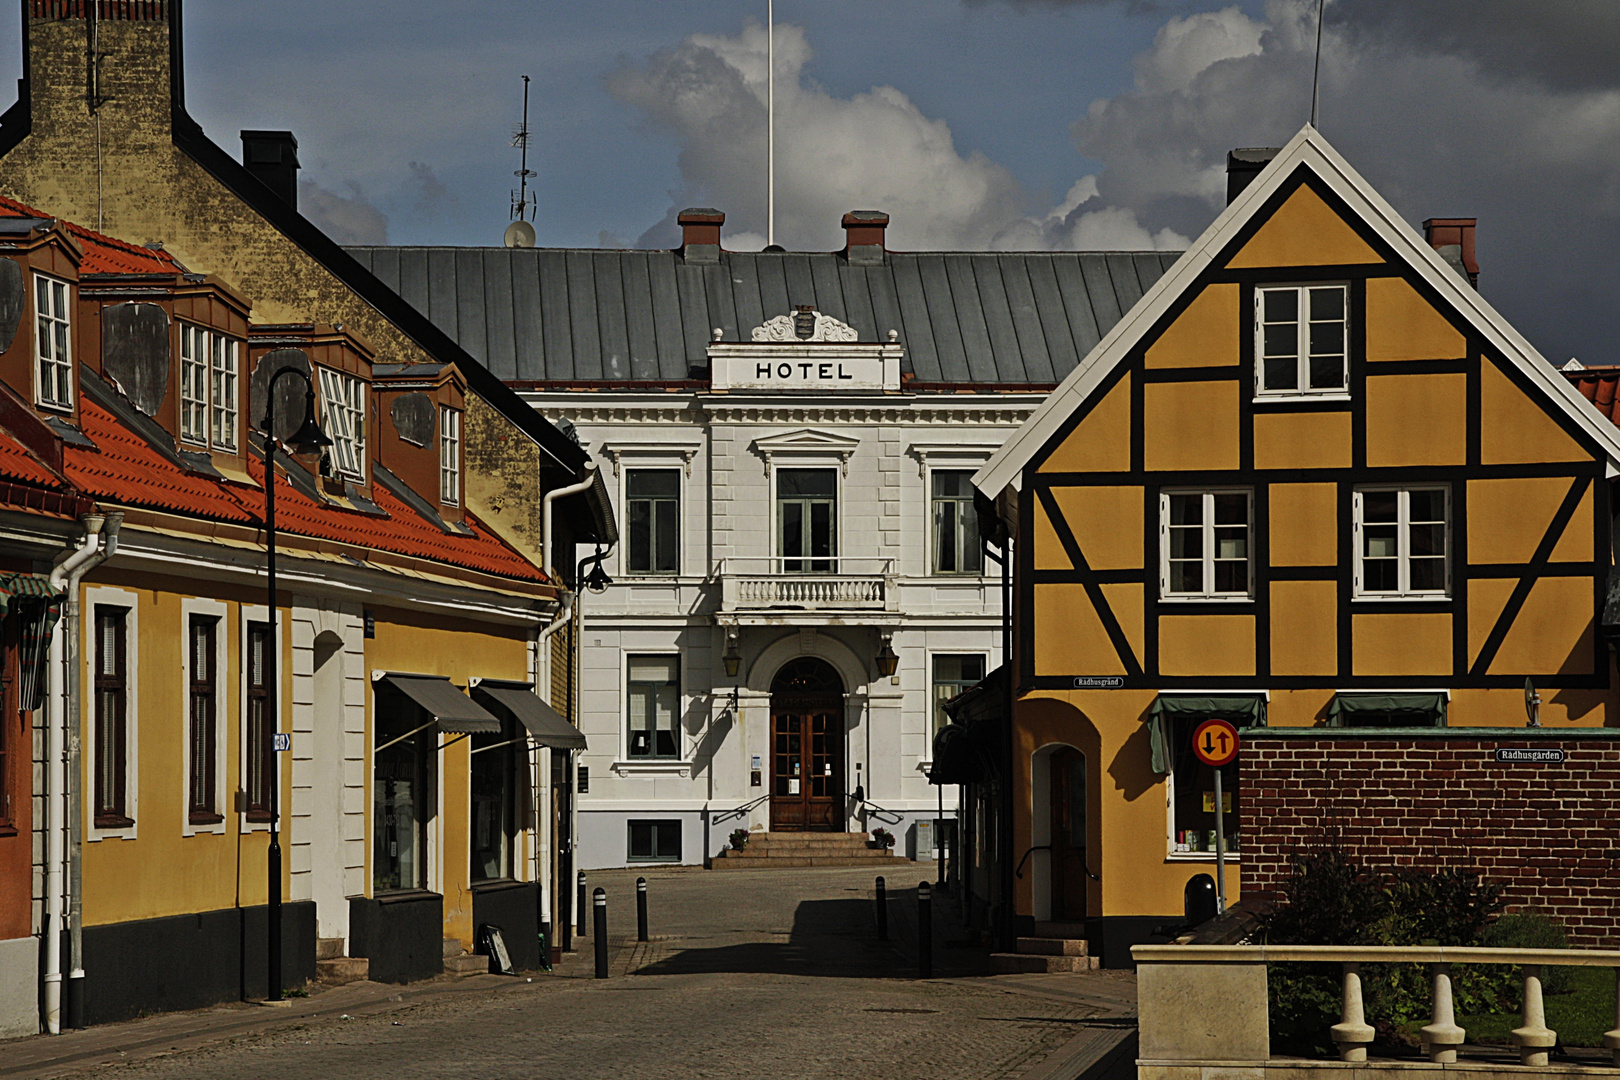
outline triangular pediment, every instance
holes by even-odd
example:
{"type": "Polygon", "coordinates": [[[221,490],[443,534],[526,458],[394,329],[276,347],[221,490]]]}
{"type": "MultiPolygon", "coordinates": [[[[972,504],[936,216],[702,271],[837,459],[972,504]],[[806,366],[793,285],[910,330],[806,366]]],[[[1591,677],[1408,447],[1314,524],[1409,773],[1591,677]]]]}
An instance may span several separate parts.
{"type": "MultiPolygon", "coordinates": [[[[1186,306],[1212,273],[1261,266],[1351,265],[1383,262],[1402,267],[1402,273],[1421,282],[1438,302],[1433,310],[1472,328],[1500,361],[1519,371],[1540,408],[1563,416],[1601,449],[1611,476],[1620,471],[1620,430],[1594,407],[1437,252],[1314,128],[1307,125],[1291,140],[1112,329],[974,477],[975,486],[992,497],[1019,483],[1024,468],[1039,458],[1071,418],[1121,382],[1114,377],[1173,311],[1186,306]]],[[[1425,327],[1408,326],[1403,333],[1414,334],[1425,327]]]]}
{"type": "Polygon", "coordinates": [[[806,428],[791,432],[755,439],[754,447],[761,452],[770,455],[788,453],[818,453],[846,457],[859,446],[859,439],[806,428]]]}

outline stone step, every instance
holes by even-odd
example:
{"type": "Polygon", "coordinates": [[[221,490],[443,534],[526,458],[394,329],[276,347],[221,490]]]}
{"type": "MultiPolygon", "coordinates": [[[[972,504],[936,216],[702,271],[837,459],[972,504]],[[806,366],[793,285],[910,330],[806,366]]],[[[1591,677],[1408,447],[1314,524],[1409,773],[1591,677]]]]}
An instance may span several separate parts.
{"type": "Polygon", "coordinates": [[[446,974],[462,977],[490,973],[490,962],[487,956],[472,954],[463,954],[444,958],[444,970],[446,974]]]}
{"type": "Polygon", "coordinates": [[[442,956],[447,959],[461,955],[466,951],[459,938],[444,938],[442,941],[442,956]]]}
{"type": "Polygon", "coordinates": [[[1016,952],[1029,955],[1068,956],[1087,956],[1087,943],[1084,939],[1036,937],[1018,937],[1016,941],[1016,952]]]}
{"type": "Polygon", "coordinates": [[[369,959],[362,957],[339,957],[317,959],[317,981],[326,985],[340,985],[369,979],[369,959]]]}
{"type": "Polygon", "coordinates": [[[345,939],[340,938],[320,938],[317,942],[317,960],[335,959],[343,957],[345,952],[345,939]]]}
{"type": "Polygon", "coordinates": [[[1083,921],[1037,921],[1034,928],[1035,932],[1033,936],[1047,938],[1087,938],[1086,925],[1083,921]]]}
{"type": "Polygon", "coordinates": [[[869,852],[862,855],[840,856],[836,855],[814,856],[781,856],[765,858],[721,858],[712,860],[711,867],[715,870],[762,870],[815,867],[893,867],[906,861],[892,856],[869,852]]]}
{"type": "Polygon", "coordinates": [[[1025,973],[1067,973],[1091,970],[1100,967],[1097,957],[1065,955],[1033,955],[1022,953],[992,953],[989,958],[992,972],[1000,974],[1025,973]]]}
{"type": "Polygon", "coordinates": [[[858,854],[868,852],[879,852],[883,849],[871,848],[864,844],[785,844],[759,845],[749,844],[740,851],[729,849],[727,854],[750,857],[766,857],[779,855],[828,854],[858,854]]]}

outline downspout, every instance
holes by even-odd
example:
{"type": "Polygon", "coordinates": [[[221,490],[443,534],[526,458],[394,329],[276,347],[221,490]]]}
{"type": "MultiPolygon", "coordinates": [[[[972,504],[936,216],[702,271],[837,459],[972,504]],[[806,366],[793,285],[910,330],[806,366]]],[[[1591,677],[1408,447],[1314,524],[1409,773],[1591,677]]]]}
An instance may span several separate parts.
{"type": "Polygon", "coordinates": [[[549,491],[542,497],[542,559],[543,569],[548,581],[555,578],[553,562],[553,504],[556,499],[581,493],[589,489],[596,480],[597,463],[591,462],[585,467],[583,479],[573,484],[549,491]]]}
{"type": "MultiPolygon", "coordinates": [[[[551,929],[547,944],[549,950],[559,938],[562,923],[567,922],[567,912],[562,908],[565,892],[559,890],[557,879],[558,856],[558,832],[553,815],[552,756],[557,751],[543,746],[537,755],[536,826],[540,833],[537,849],[536,876],[542,887],[541,909],[551,929]]],[[[560,610],[551,623],[542,629],[537,640],[535,683],[537,689],[543,688],[545,701],[550,704],[553,685],[551,658],[551,639],[566,626],[572,617],[574,595],[565,591],[560,598],[560,610]]]]}
{"type": "Polygon", "coordinates": [[[82,520],[87,533],[75,550],[49,575],[51,588],[65,593],[59,652],[62,663],[62,693],[59,705],[61,726],[51,725],[48,731],[52,745],[47,749],[52,785],[46,804],[48,815],[58,792],[62,793],[61,826],[54,820],[47,823],[47,924],[50,933],[46,943],[45,1006],[47,1030],[54,1034],[61,1031],[63,1009],[61,947],[62,908],[66,906],[69,931],[69,984],[66,996],[67,1028],[84,1027],[81,880],[82,809],[81,776],[81,691],[79,667],[80,580],[115,553],[123,513],[107,514],[86,514],[82,520]],[[66,884],[61,880],[66,863],[66,884]]]}

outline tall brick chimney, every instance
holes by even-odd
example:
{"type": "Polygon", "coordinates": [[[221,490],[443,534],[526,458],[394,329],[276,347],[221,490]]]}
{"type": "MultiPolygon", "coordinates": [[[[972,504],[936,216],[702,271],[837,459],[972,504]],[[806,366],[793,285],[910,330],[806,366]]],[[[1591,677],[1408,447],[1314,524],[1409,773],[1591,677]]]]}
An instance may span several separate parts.
{"type": "Polygon", "coordinates": [[[255,176],[292,208],[297,209],[297,173],[300,167],[297,155],[298,142],[291,131],[244,130],[240,133],[243,146],[241,163],[255,176]]]}
{"type": "Polygon", "coordinates": [[[846,233],[846,245],[843,253],[850,265],[883,265],[886,250],[885,237],[889,216],[882,211],[854,210],[844,214],[841,223],[846,233]]]}
{"type": "Polygon", "coordinates": [[[1470,284],[1477,289],[1479,270],[1475,255],[1475,242],[1476,218],[1431,218],[1423,222],[1425,238],[1436,251],[1460,274],[1467,277],[1470,284]]]}
{"type": "Polygon", "coordinates": [[[680,212],[677,219],[682,231],[682,256],[687,263],[719,263],[721,228],[725,220],[725,213],[713,208],[689,208],[680,212]]]}

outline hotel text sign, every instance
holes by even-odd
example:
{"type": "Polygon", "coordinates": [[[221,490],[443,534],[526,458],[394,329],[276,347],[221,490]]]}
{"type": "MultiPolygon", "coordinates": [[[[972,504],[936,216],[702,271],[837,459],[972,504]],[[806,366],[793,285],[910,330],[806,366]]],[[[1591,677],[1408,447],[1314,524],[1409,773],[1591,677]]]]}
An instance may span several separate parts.
{"type": "Polygon", "coordinates": [[[716,390],[799,390],[828,392],[899,390],[901,349],[895,345],[783,344],[771,345],[709,346],[711,386],[716,390]]]}

